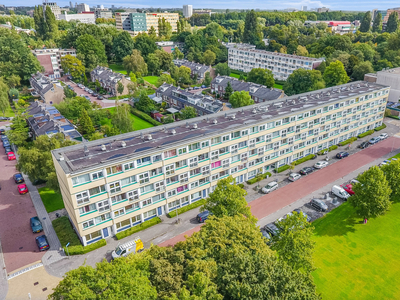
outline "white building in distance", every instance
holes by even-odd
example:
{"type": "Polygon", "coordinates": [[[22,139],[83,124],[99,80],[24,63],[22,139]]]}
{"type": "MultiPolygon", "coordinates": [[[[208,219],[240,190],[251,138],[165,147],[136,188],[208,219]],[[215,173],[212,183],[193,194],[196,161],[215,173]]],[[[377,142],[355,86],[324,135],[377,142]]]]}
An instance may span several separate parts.
{"type": "Polygon", "coordinates": [[[186,18],[190,18],[192,16],[193,12],[193,6],[191,5],[183,5],[183,16],[186,18]]]}
{"type": "Polygon", "coordinates": [[[81,22],[81,23],[94,24],[95,24],[95,16],[94,12],[86,12],[78,14],[67,14],[65,11],[64,14],[60,14],[59,16],[59,20],[65,20],[69,22],[69,21],[73,20],[77,20],[81,22]]]}
{"type": "Polygon", "coordinates": [[[77,10],[77,12],[78,14],[84,12],[90,12],[90,8],[88,4],[82,3],[80,4],[79,4],[76,6],[77,10]]]}

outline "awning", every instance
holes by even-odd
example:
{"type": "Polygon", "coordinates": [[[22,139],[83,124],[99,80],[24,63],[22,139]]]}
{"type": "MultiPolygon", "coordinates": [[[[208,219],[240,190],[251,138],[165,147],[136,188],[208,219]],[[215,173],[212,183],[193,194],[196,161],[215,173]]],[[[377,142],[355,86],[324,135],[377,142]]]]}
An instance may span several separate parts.
{"type": "Polygon", "coordinates": [[[167,111],[171,113],[176,113],[180,111],[174,108],[168,108],[167,111]]]}

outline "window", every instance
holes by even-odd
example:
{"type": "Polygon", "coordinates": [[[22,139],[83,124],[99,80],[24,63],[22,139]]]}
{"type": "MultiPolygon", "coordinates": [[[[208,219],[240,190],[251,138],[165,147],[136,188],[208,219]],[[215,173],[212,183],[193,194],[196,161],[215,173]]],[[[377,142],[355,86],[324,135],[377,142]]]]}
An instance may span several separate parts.
{"type": "Polygon", "coordinates": [[[150,184],[148,185],[147,185],[143,187],[140,188],[140,194],[142,194],[153,191],[154,189],[154,184],[150,184]]]}
{"type": "Polygon", "coordinates": [[[221,166],[221,161],[216,161],[218,162],[211,163],[211,169],[213,169],[217,168],[221,166]]]}
{"type": "Polygon", "coordinates": [[[173,201],[169,203],[168,204],[168,208],[171,209],[175,207],[180,205],[180,201],[182,200],[179,199],[174,201],[173,201]]]}
{"type": "Polygon", "coordinates": [[[167,192],[167,197],[172,197],[176,195],[177,193],[175,189],[173,190],[171,190],[167,192]]]}
{"type": "Polygon", "coordinates": [[[121,194],[113,196],[109,199],[111,199],[111,203],[114,204],[125,199],[123,196],[124,196],[124,194],[121,194]]]}
{"type": "Polygon", "coordinates": [[[95,218],[95,220],[96,224],[106,221],[110,219],[111,219],[111,214],[109,213],[105,213],[107,214],[104,214],[95,218]]]}
{"type": "Polygon", "coordinates": [[[124,171],[128,171],[129,170],[134,169],[135,165],[134,167],[134,162],[130,162],[125,164],[124,165],[124,171]]]}
{"type": "Polygon", "coordinates": [[[248,153],[242,153],[240,156],[242,162],[247,160],[248,156],[248,153]]]}
{"type": "Polygon", "coordinates": [[[78,205],[85,204],[83,203],[89,202],[89,196],[87,191],[86,191],[79,193],[75,195],[77,202],[78,205]]]}
{"type": "Polygon", "coordinates": [[[226,135],[222,137],[222,140],[223,142],[228,141],[230,140],[230,136],[228,135],[226,135]]]}
{"type": "Polygon", "coordinates": [[[199,192],[198,192],[191,194],[190,198],[192,199],[190,200],[199,199],[202,197],[201,192],[200,190],[199,192]]]}
{"type": "Polygon", "coordinates": [[[119,209],[115,211],[114,212],[114,216],[115,218],[121,216],[125,214],[125,210],[126,209],[123,208],[119,209]]]}
{"type": "Polygon", "coordinates": [[[225,168],[229,167],[229,162],[230,164],[229,159],[226,159],[222,161],[222,167],[225,168]]]}
{"type": "Polygon", "coordinates": [[[140,184],[144,184],[149,182],[149,176],[148,172],[144,172],[146,173],[139,174],[139,180],[140,184]]]}
{"type": "Polygon", "coordinates": [[[175,168],[182,168],[187,166],[187,160],[182,160],[180,161],[175,163],[175,168]]]}
{"type": "Polygon", "coordinates": [[[172,149],[174,150],[165,151],[164,153],[164,157],[165,159],[176,156],[177,155],[176,150],[177,149],[172,149]]]}
{"type": "Polygon", "coordinates": [[[216,151],[212,151],[211,154],[211,160],[215,160],[219,158],[219,152],[217,149],[216,151]]]}
{"type": "Polygon", "coordinates": [[[164,181],[159,181],[161,182],[157,182],[154,184],[156,192],[159,192],[164,190],[165,188],[165,186],[164,181]]]}
{"type": "Polygon", "coordinates": [[[188,153],[187,152],[187,147],[182,147],[184,148],[179,148],[178,150],[178,154],[181,155],[188,153]]]}
{"type": "Polygon", "coordinates": [[[189,174],[190,173],[184,173],[179,175],[179,179],[180,183],[183,183],[188,182],[189,174]]]}
{"type": "Polygon", "coordinates": [[[151,210],[147,212],[143,213],[143,217],[146,218],[148,218],[156,215],[156,209],[152,209],[154,210],[151,210]]]}
{"type": "Polygon", "coordinates": [[[104,171],[98,171],[94,173],[91,173],[92,180],[95,180],[100,179],[104,177],[103,172],[104,171]]]}
{"type": "Polygon", "coordinates": [[[198,160],[201,161],[209,158],[209,153],[207,152],[202,154],[201,153],[198,157],[198,160]]]}
{"type": "Polygon", "coordinates": [[[115,166],[106,168],[107,175],[117,174],[118,173],[122,172],[122,165],[117,165],[115,166]]]}
{"type": "Polygon", "coordinates": [[[193,182],[190,184],[190,189],[193,189],[199,186],[199,182],[197,181],[193,182]]]}
{"type": "Polygon", "coordinates": [[[247,147],[247,141],[243,141],[239,143],[238,146],[240,148],[247,147]]]}
{"type": "Polygon", "coordinates": [[[265,142],[268,142],[266,143],[271,142],[272,136],[271,134],[267,134],[266,136],[265,134],[265,142]]]}
{"type": "Polygon", "coordinates": [[[152,177],[153,177],[163,173],[162,168],[163,167],[159,167],[159,168],[154,169],[150,171],[151,178],[152,177]]]}
{"type": "Polygon", "coordinates": [[[218,180],[219,178],[219,174],[215,174],[211,176],[211,180],[214,181],[218,180]]]}
{"type": "Polygon", "coordinates": [[[190,151],[194,151],[200,149],[200,143],[196,143],[192,144],[188,146],[189,150],[190,151]]]}
{"type": "Polygon", "coordinates": [[[86,241],[89,241],[102,236],[101,234],[101,230],[94,232],[90,234],[86,235],[85,236],[86,241]]]}
{"type": "Polygon", "coordinates": [[[157,162],[162,160],[162,155],[160,154],[158,155],[152,156],[152,159],[153,163],[157,162]]]}
{"type": "Polygon", "coordinates": [[[127,186],[125,185],[131,184],[136,182],[136,175],[135,175],[128,177],[121,180],[121,185],[123,186],[127,186]]]}
{"type": "Polygon", "coordinates": [[[240,131],[236,131],[236,132],[231,133],[231,138],[233,139],[241,137],[240,136],[240,131]]]}
{"type": "Polygon", "coordinates": [[[167,175],[171,175],[175,173],[175,169],[174,164],[170,164],[172,165],[165,166],[165,174],[167,175]]]}
{"type": "Polygon", "coordinates": [[[121,185],[119,181],[118,182],[110,183],[109,186],[109,191],[111,194],[121,191],[121,185]]]}
{"type": "Polygon", "coordinates": [[[200,178],[199,183],[201,185],[209,182],[209,177],[206,177],[201,179],[200,178]]]}
{"type": "Polygon", "coordinates": [[[90,196],[93,196],[101,193],[106,191],[105,185],[102,185],[91,189],[89,189],[89,192],[90,196]]]}
{"type": "Polygon", "coordinates": [[[212,138],[211,141],[211,145],[213,145],[217,144],[221,142],[221,137],[214,137],[216,138],[212,138]]]}
{"type": "Polygon", "coordinates": [[[205,141],[201,142],[201,148],[204,148],[209,146],[209,141],[205,141]]]}
{"type": "Polygon", "coordinates": [[[73,177],[72,180],[73,185],[76,185],[85,183],[90,181],[90,175],[88,174],[83,174],[85,175],[76,176],[78,177],[73,177]]]}
{"type": "MultiPolygon", "coordinates": [[[[130,219],[129,219],[116,223],[116,225],[117,229],[122,228],[126,226],[130,225],[130,219]]],[[[127,208],[126,210],[128,210],[127,208]]]]}
{"type": "Polygon", "coordinates": [[[241,136],[245,136],[249,134],[249,130],[247,128],[245,131],[244,129],[241,133],[241,136]]]}
{"type": "Polygon", "coordinates": [[[206,175],[210,173],[210,167],[208,164],[207,166],[203,166],[201,169],[201,171],[203,175],[206,175]]]}
{"type": "Polygon", "coordinates": [[[99,213],[105,211],[106,211],[110,209],[110,205],[108,200],[103,200],[105,201],[101,201],[97,203],[97,208],[99,212],[99,213]]]}
{"type": "Polygon", "coordinates": [[[92,219],[90,220],[89,220],[85,222],[82,223],[83,229],[90,228],[88,227],[94,226],[94,220],[92,219]]]}
{"type": "Polygon", "coordinates": [[[134,191],[127,192],[126,195],[129,201],[131,201],[138,200],[139,198],[139,190],[132,190],[134,191]]]}
{"type": "Polygon", "coordinates": [[[88,213],[92,211],[96,210],[96,204],[89,204],[91,205],[87,205],[79,208],[79,213],[80,215],[88,213]]]}
{"type": "Polygon", "coordinates": [[[149,155],[148,157],[144,157],[144,158],[137,159],[137,164],[138,166],[145,165],[151,163],[151,159],[149,155]]]}
{"type": "Polygon", "coordinates": [[[233,154],[234,154],[238,152],[238,144],[234,144],[236,145],[232,145],[230,150],[232,155],[233,154]]]}
{"type": "Polygon", "coordinates": [[[253,139],[249,141],[249,147],[255,147],[256,141],[257,140],[253,139]]]}

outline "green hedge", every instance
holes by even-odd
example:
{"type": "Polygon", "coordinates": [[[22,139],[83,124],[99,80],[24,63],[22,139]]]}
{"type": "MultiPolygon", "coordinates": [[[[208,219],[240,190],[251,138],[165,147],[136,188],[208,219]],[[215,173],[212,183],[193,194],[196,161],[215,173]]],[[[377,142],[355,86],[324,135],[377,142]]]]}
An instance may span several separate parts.
{"type": "Polygon", "coordinates": [[[117,240],[119,240],[138,232],[148,228],[157,224],[161,222],[161,220],[159,217],[155,217],[155,218],[148,220],[140,224],[118,233],[116,235],[117,240]]]}
{"type": "Polygon", "coordinates": [[[248,184],[250,185],[260,181],[268,177],[271,177],[272,174],[269,172],[265,172],[267,173],[257,175],[257,176],[247,181],[247,185],[248,184]]]}
{"type": "Polygon", "coordinates": [[[145,113],[137,109],[132,107],[131,109],[131,113],[136,116],[152,124],[152,125],[157,126],[161,125],[163,124],[155,120],[145,113]]]}
{"type": "Polygon", "coordinates": [[[357,137],[352,137],[348,139],[339,143],[340,146],[343,146],[351,143],[357,140],[357,137]]]}
{"type": "Polygon", "coordinates": [[[326,151],[330,152],[330,151],[338,149],[338,146],[337,145],[334,145],[330,146],[330,147],[317,152],[318,155],[324,155],[322,154],[326,151]]]}
{"type": "Polygon", "coordinates": [[[289,165],[285,165],[278,168],[276,168],[273,170],[277,173],[280,173],[290,168],[290,167],[289,165]]]}
{"type": "Polygon", "coordinates": [[[392,118],[398,120],[400,119],[399,116],[396,116],[390,115],[386,117],[392,118]]]}
{"type": "Polygon", "coordinates": [[[374,129],[375,131],[379,131],[386,128],[387,126],[383,123],[382,125],[374,129]]]}
{"type": "Polygon", "coordinates": [[[242,183],[238,184],[237,184],[240,188],[244,189],[244,184],[240,184],[242,183]]]}
{"type": "Polygon", "coordinates": [[[80,255],[85,254],[92,251],[102,247],[106,245],[107,243],[105,239],[102,239],[97,242],[90,244],[87,246],[78,245],[74,246],[69,246],[68,248],[68,253],[66,248],[67,247],[63,247],[66,254],[73,255],[80,255]]]}
{"type": "MultiPolygon", "coordinates": [[[[203,205],[206,203],[206,199],[202,199],[193,203],[182,207],[178,209],[178,215],[179,215],[185,212],[193,209],[203,205]]],[[[174,210],[170,212],[166,215],[170,218],[172,218],[176,216],[176,210],[174,210]]]]}
{"type": "Polygon", "coordinates": [[[373,134],[375,131],[374,130],[370,130],[366,132],[358,135],[358,138],[362,138],[369,135],[373,134]]]}
{"type": "Polygon", "coordinates": [[[313,157],[314,159],[314,154],[309,154],[311,155],[308,155],[298,160],[294,161],[294,165],[298,165],[302,163],[312,159],[313,157]]]}

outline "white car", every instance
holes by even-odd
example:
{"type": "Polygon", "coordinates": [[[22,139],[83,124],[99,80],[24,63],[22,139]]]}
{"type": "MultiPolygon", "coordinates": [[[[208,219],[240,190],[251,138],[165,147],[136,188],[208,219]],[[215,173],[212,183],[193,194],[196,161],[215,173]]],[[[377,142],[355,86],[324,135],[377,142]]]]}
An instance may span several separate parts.
{"type": "Polygon", "coordinates": [[[293,182],[301,178],[301,175],[298,173],[292,173],[290,174],[288,179],[293,182]]]}
{"type": "Polygon", "coordinates": [[[387,137],[388,139],[388,134],[387,133],[383,133],[379,135],[379,138],[382,140],[386,139],[387,137]]]}
{"type": "Polygon", "coordinates": [[[290,212],[288,213],[282,217],[279,218],[275,223],[279,222],[285,219],[289,216],[292,216],[293,214],[294,213],[290,212]]]}
{"type": "Polygon", "coordinates": [[[278,183],[276,182],[270,182],[270,183],[266,185],[266,186],[262,188],[262,192],[266,194],[267,194],[277,189],[278,187],[278,183]]]}
{"type": "Polygon", "coordinates": [[[314,166],[314,168],[319,169],[321,169],[327,166],[328,164],[328,162],[324,161],[321,161],[317,162],[314,166]]]}

